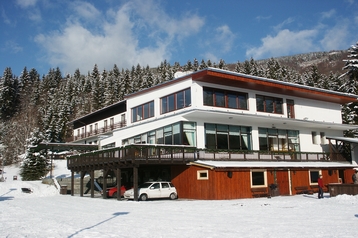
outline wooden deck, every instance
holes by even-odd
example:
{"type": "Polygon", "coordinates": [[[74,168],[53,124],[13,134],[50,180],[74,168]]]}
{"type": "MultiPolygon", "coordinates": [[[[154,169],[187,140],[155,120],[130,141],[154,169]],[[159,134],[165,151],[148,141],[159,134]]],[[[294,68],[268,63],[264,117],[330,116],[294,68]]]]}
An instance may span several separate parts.
{"type": "Polygon", "coordinates": [[[194,147],[182,146],[152,145],[147,145],[139,144],[94,151],[75,155],[68,157],[68,169],[76,171],[95,170],[109,168],[127,168],[147,164],[186,164],[198,160],[238,161],[290,161],[294,162],[301,161],[338,161],[336,160],[332,160],[328,154],[324,153],[282,152],[245,151],[225,150],[220,150],[198,149],[194,147]]]}

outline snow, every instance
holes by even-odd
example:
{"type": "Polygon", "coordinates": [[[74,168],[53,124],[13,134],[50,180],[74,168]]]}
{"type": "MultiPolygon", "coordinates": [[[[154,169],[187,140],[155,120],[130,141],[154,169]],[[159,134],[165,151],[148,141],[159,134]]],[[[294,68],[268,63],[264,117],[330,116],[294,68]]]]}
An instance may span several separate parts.
{"type": "MultiPolygon", "coordinates": [[[[213,201],[180,199],[176,200],[157,200],[141,202],[111,199],[101,199],[97,194],[94,199],[87,195],[83,197],[66,195],[60,195],[58,190],[53,186],[43,184],[39,181],[21,181],[18,173],[19,167],[5,167],[6,182],[0,182],[0,212],[1,222],[0,237],[147,237],[293,237],[358,237],[358,196],[342,195],[330,198],[329,194],[325,194],[324,199],[317,199],[317,194],[311,195],[282,196],[278,197],[213,201]],[[24,186],[30,188],[34,191],[28,194],[21,191],[24,186]],[[13,180],[13,175],[18,175],[18,180],[13,180]]],[[[55,161],[55,168],[53,175],[59,177],[69,177],[71,172],[66,169],[65,161],[55,161]]]]}

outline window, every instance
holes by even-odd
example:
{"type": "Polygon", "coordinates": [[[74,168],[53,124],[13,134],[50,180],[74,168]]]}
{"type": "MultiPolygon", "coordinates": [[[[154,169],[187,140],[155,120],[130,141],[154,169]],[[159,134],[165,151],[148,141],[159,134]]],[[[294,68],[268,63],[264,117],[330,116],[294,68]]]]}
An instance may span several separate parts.
{"type": "Polygon", "coordinates": [[[287,117],[290,118],[295,118],[294,105],[294,101],[292,100],[287,99],[286,101],[287,103],[287,117]]]}
{"type": "Polygon", "coordinates": [[[168,95],[162,98],[161,99],[161,114],[162,114],[188,107],[191,105],[191,92],[190,88],[177,92],[173,94],[168,95]]]}
{"type": "Polygon", "coordinates": [[[206,180],[210,179],[208,177],[208,170],[198,170],[197,173],[197,179],[200,180],[206,180]]]}
{"type": "Polygon", "coordinates": [[[326,137],[324,132],[320,132],[321,145],[322,144],[326,144],[326,137]]]}
{"type": "Polygon", "coordinates": [[[147,103],[146,103],[133,108],[132,109],[132,122],[135,122],[143,120],[154,116],[154,101],[152,101],[147,103]]]}
{"type": "Polygon", "coordinates": [[[256,95],[256,99],[257,111],[264,112],[280,114],[284,113],[283,112],[282,106],[283,104],[283,99],[281,98],[277,98],[259,95],[256,95]]]}
{"type": "Polygon", "coordinates": [[[251,128],[249,127],[229,125],[214,124],[210,124],[206,123],[205,126],[205,130],[206,148],[211,149],[216,149],[247,150],[251,150],[251,128]]]}
{"type": "Polygon", "coordinates": [[[310,185],[317,185],[318,183],[318,179],[321,173],[321,171],[319,170],[310,170],[309,173],[310,181],[310,185]]]}
{"type": "Polygon", "coordinates": [[[101,146],[103,150],[104,149],[109,148],[114,148],[115,146],[115,142],[101,146]]]}
{"type": "Polygon", "coordinates": [[[177,145],[181,145],[196,146],[196,124],[193,122],[179,122],[167,126],[158,128],[155,130],[151,131],[123,140],[123,144],[127,143],[131,144],[132,143],[139,143],[158,144],[177,145]]]}
{"type": "Polygon", "coordinates": [[[250,174],[251,180],[251,187],[262,187],[267,186],[266,175],[266,170],[252,170],[250,174]]]}
{"type": "Polygon", "coordinates": [[[233,91],[220,90],[211,88],[204,87],[203,92],[203,99],[204,105],[208,106],[212,106],[230,108],[239,109],[243,109],[247,110],[247,94],[233,91]]]}
{"type": "Polygon", "coordinates": [[[114,127],[114,118],[110,118],[110,126],[112,130],[114,127]]]}
{"type": "Polygon", "coordinates": [[[298,131],[290,130],[285,130],[270,128],[259,128],[259,146],[261,151],[299,151],[299,133],[298,131]]]}
{"type": "Polygon", "coordinates": [[[104,128],[107,129],[108,125],[108,124],[107,120],[104,120],[104,128]]]}
{"type": "Polygon", "coordinates": [[[163,189],[164,188],[169,188],[170,187],[168,183],[161,183],[163,189]]]}
{"type": "Polygon", "coordinates": [[[317,137],[317,133],[313,131],[311,132],[312,138],[312,143],[314,144],[318,144],[317,137]]]}

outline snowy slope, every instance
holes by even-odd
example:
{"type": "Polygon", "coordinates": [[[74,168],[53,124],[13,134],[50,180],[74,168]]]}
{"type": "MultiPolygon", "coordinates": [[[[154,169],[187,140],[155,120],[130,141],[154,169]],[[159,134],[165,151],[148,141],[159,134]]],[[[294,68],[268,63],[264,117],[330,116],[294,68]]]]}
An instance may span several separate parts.
{"type": "MultiPolygon", "coordinates": [[[[332,198],[326,193],[324,199],[317,199],[317,194],[282,197],[213,201],[187,200],[160,200],[144,202],[120,201],[113,199],[90,198],[87,194],[83,197],[66,195],[60,195],[54,187],[43,184],[39,181],[29,182],[18,180],[12,180],[12,176],[18,174],[18,167],[5,167],[5,173],[8,181],[0,183],[0,237],[147,237],[243,237],[358,237],[358,196],[352,196],[344,195],[332,198]],[[32,194],[21,193],[21,187],[29,187],[34,190],[32,194]]],[[[57,165],[54,172],[54,176],[69,176],[69,172],[65,166],[57,165]]]]}

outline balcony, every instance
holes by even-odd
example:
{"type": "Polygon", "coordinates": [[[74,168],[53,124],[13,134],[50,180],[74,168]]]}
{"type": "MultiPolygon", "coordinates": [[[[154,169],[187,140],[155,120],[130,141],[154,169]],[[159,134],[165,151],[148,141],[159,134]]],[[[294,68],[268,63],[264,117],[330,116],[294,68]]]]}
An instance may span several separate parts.
{"type": "Polygon", "coordinates": [[[91,137],[98,135],[104,134],[105,133],[110,132],[116,129],[126,127],[126,121],[122,121],[108,126],[99,128],[86,133],[81,133],[80,135],[74,136],[72,141],[71,138],[68,140],[66,140],[66,142],[70,142],[79,140],[91,137]]]}
{"type": "Polygon", "coordinates": [[[94,170],[106,168],[120,168],[136,166],[147,164],[185,164],[199,160],[232,161],[276,161],[299,162],[312,162],[323,161],[327,162],[334,161],[346,161],[343,157],[335,154],[308,152],[280,152],[258,151],[245,151],[197,149],[196,147],[164,145],[147,145],[139,144],[100,150],[68,157],[68,168],[71,170],[77,170],[92,169],[94,170]]]}

